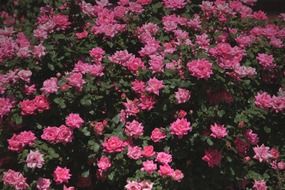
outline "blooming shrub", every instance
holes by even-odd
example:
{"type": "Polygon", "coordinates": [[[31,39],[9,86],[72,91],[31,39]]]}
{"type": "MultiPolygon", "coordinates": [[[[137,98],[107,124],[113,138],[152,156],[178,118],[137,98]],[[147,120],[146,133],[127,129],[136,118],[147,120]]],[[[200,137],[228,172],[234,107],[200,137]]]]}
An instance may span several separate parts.
{"type": "Polygon", "coordinates": [[[0,6],[0,188],[22,190],[31,189],[46,190],[103,189],[152,190],[247,189],[260,190],[285,188],[285,128],[285,17],[282,13],[278,18],[269,19],[265,13],[254,9],[255,0],[218,0],[214,1],[182,0],[100,0],[96,1],[82,0],[38,1],[22,0],[5,0],[0,6]]]}

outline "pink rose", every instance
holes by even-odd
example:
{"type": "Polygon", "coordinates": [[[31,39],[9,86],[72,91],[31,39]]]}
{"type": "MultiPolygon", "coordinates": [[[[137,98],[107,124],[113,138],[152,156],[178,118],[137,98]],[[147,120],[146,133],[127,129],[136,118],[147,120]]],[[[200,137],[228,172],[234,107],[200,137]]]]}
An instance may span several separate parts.
{"type": "Polygon", "coordinates": [[[219,166],[221,161],[222,157],[221,153],[218,150],[214,149],[209,149],[205,151],[205,155],[202,157],[202,161],[203,160],[208,163],[208,166],[212,168],[212,167],[219,166]]]}
{"type": "Polygon", "coordinates": [[[166,136],[165,132],[158,128],[156,128],[152,131],[151,136],[151,140],[154,142],[158,142],[163,139],[167,137],[166,136]]]}
{"type": "Polygon", "coordinates": [[[179,87],[177,92],[175,92],[175,97],[178,104],[184,103],[188,101],[190,99],[191,95],[190,91],[186,89],[180,88],[179,87]]]}
{"type": "Polygon", "coordinates": [[[146,160],[148,161],[144,161],[143,164],[143,168],[141,168],[141,170],[147,172],[149,174],[150,174],[156,170],[157,168],[157,164],[156,164],[151,160],[146,160]]]}
{"type": "Polygon", "coordinates": [[[100,170],[104,171],[108,170],[111,166],[111,162],[109,158],[104,156],[103,156],[98,160],[97,165],[100,170]]]}
{"type": "Polygon", "coordinates": [[[171,177],[173,172],[175,171],[167,164],[163,164],[165,165],[161,165],[159,168],[159,172],[158,170],[159,175],[160,175],[164,177],[164,176],[168,176],[171,177]]]}
{"type": "Polygon", "coordinates": [[[149,146],[144,146],[143,149],[142,155],[147,158],[151,157],[155,155],[154,148],[152,145],[147,145],[149,146]]]}
{"type": "Polygon", "coordinates": [[[61,125],[58,129],[58,133],[56,139],[57,142],[60,142],[66,144],[64,143],[68,143],[72,142],[73,138],[73,131],[69,128],[64,125],[61,125]]]}
{"type": "Polygon", "coordinates": [[[171,162],[172,162],[172,155],[165,152],[158,152],[156,157],[156,161],[162,164],[167,164],[171,162]]]}
{"type": "Polygon", "coordinates": [[[188,120],[184,118],[180,119],[178,119],[170,125],[170,133],[173,135],[178,135],[176,136],[181,137],[188,134],[192,129],[190,125],[190,122],[186,121],[188,120]]]}
{"type": "Polygon", "coordinates": [[[38,190],[49,190],[50,188],[51,183],[50,179],[44,178],[39,178],[37,181],[37,185],[36,186],[38,190]]]}
{"type": "Polygon", "coordinates": [[[65,167],[63,168],[59,166],[57,166],[53,173],[54,181],[59,184],[63,183],[67,183],[69,180],[71,176],[70,171],[69,169],[65,167]]]}
{"type": "Polygon", "coordinates": [[[200,59],[202,60],[195,60],[187,63],[187,66],[189,71],[191,75],[199,79],[208,79],[213,74],[212,69],[212,63],[205,59],[200,59]]]}
{"type": "Polygon", "coordinates": [[[26,178],[19,172],[17,172],[13,170],[9,169],[9,170],[3,173],[3,177],[2,179],[4,183],[4,185],[9,185],[13,187],[14,187],[15,190],[25,190],[29,187],[27,183],[26,182],[26,178]]]}
{"type": "Polygon", "coordinates": [[[144,128],[142,124],[135,120],[131,121],[133,122],[127,122],[126,126],[125,127],[125,133],[128,135],[126,136],[137,138],[143,135],[143,128],[144,128]]]}
{"type": "Polygon", "coordinates": [[[27,167],[32,168],[42,168],[42,167],[44,163],[43,153],[42,155],[38,150],[34,151],[31,150],[29,154],[28,154],[26,159],[27,167]]]}
{"type": "Polygon", "coordinates": [[[124,149],[125,145],[124,141],[119,138],[120,137],[114,136],[112,136],[104,140],[103,144],[102,145],[104,149],[104,152],[112,153],[116,152],[120,152],[124,149]]]}
{"type": "Polygon", "coordinates": [[[214,123],[215,124],[211,125],[211,132],[212,132],[210,136],[214,137],[215,138],[220,139],[228,135],[227,129],[223,126],[225,125],[222,125],[214,123]]]}
{"type": "Polygon", "coordinates": [[[82,126],[84,122],[84,120],[79,116],[81,115],[74,113],[72,113],[68,115],[65,119],[65,121],[66,125],[74,129],[74,128],[78,128],[82,127],[82,126]]]}
{"type": "Polygon", "coordinates": [[[132,159],[137,160],[141,158],[142,156],[142,150],[141,148],[137,146],[133,146],[132,148],[132,146],[128,146],[128,149],[127,156],[132,159]]]}

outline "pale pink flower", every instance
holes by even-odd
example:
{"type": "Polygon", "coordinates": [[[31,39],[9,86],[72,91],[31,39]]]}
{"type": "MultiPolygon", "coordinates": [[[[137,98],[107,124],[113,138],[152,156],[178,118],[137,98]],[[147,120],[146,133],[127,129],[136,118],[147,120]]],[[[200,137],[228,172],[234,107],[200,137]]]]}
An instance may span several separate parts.
{"type": "Polygon", "coordinates": [[[34,151],[31,150],[29,154],[28,154],[26,159],[27,167],[32,168],[42,168],[42,167],[44,163],[43,153],[42,155],[38,150],[34,151]]]}
{"type": "Polygon", "coordinates": [[[245,132],[245,137],[250,144],[254,145],[258,144],[259,140],[259,139],[258,135],[251,130],[252,129],[247,129],[245,132]]]}
{"type": "Polygon", "coordinates": [[[50,189],[51,181],[50,179],[44,178],[39,178],[37,181],[37,182],[36,186],[37,190],[48,190],[50,189]]]}
{"type": "Polygon", "coordinates": [[[142,190],[152,190],[153,184],[153,183],[147,180],[144,180],[140,182],[140,184],[142,188],[142,190]]]}
{"type": "Polygon", "coordinates": [[[68,84],[72,86],[77,88],[77,89],[81,90],[83,86],[85,83],[85,82],[81,73],[71,73],[67,78],[68,84]]]}
{"type": "Polygon", "coordinates": [[[163,3],[166,8],[175,9],[180,9],[184,8],[187,3],[186,4],[185,0],[163,0],[163,3]]]}
{"type": "Polygon", "coordinates": [[[0,98],[0,119],[2,118],[9,113],[13,106],[13,103],[10,99],[6,98],[0,98]]]}
{"type": "Polygon", "coordinates": [[[127,185],[125,185],[125,189],[128,190],[142,190],[141,184],[140,183],[136,181],[132,181],[128,180],[127,183],[127,185]]]}
{"type": "Polygon", "coordinates": [[[180,89],[179,87],[177,92],[175,92],[175,97],[178,104],[184,103],[188,101],[189,100],[191,96],[191,92],[189,90],[181,88],[180,89]]]}
{"type": "Polygon", "coordinates": [[[260,162],[266,161],[266,162],[273,156],[270,153],[270,148],[265,146],[263,143],[261,146],[259,146],[253,147],[254,152],[255,154],[253,158],[257,159],[260,162]]]}
{"type": "Polygon", "coordinates": [[[272,97],[266,92],[259,92],[255,97],[255,105],[260,108],[267,109],[269,109],[271,107],[272,103],[272,97]]]}

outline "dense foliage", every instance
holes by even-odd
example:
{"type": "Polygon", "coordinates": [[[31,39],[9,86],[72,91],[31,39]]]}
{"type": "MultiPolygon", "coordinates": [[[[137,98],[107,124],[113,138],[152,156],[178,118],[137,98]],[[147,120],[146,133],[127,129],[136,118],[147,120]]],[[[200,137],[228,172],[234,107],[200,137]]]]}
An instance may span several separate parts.
{"type": "Polygon", "coordinates": [[[21,190],[30,189],[46,190],[61,189],[68,190],[79,189],[176,190],[192,190],[249,189],[260,190],[285,188],[285,125],[285,14],[270,20],[264,12],[253,10],[256,0],[219,0],[213,1],[165,0],[161,1],[153,0],[88,1],[78,0],[7,0],[0,4],[0,167],[1,180],[0,188],[21,190]]]}

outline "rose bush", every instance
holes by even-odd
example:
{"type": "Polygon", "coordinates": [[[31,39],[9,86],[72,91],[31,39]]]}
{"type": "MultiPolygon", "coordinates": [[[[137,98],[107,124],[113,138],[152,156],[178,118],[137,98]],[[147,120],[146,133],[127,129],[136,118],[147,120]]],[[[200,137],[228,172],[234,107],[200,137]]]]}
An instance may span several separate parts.
{"type": "Polygon", "coordinates": [[[1,189],[14,189],[18,190],[33,189],[43,190],[62,189],[66,190],[79,189],[176,190],[181,189],[249,189],[260,190],[285,188],[285,143],[284,130],[285,118],[285,15],[281,13],[278,18],[269,18],[264,12],[254,9],[255,0],[218,0],[214,1],[182,0],[129,0],[111,1],[67,0],[55,1],[5,0],[0,6],[0,153],[1,189]]]}

